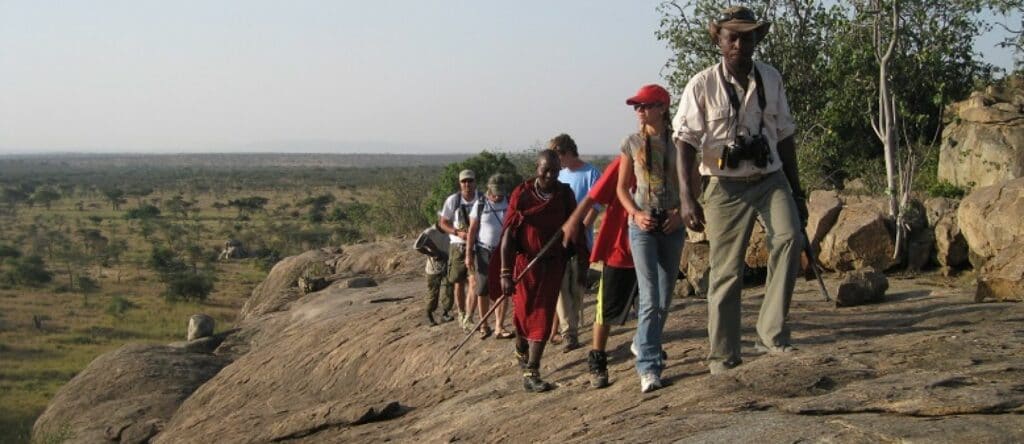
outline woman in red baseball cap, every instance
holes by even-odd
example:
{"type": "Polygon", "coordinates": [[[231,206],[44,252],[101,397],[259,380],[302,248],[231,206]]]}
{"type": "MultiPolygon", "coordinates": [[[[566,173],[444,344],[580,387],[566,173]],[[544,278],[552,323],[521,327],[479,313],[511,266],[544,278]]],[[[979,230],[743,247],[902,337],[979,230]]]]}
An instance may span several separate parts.
{"type": "Polygon", "coordinates": [[[640,130],[626,137],[622,144],[617,193],[619,199],[629,216],[629,239],[637,277],[638,299],[638,324],[631,348],[636,358],[636,368],[640,377],[641,391],[645,393],[662,387],[661,374],[664,367],[664,356],[662,346],[662,334],[671,300],[685,234],[679,212],[680,205],[676,150],[671,139],[672,129],[669,111],[670,95],[662,86],[652,84],[644,86],[625,103],[634,107],[640,130]],[[630,189],[635,178],[636,187],[630,189]]]}

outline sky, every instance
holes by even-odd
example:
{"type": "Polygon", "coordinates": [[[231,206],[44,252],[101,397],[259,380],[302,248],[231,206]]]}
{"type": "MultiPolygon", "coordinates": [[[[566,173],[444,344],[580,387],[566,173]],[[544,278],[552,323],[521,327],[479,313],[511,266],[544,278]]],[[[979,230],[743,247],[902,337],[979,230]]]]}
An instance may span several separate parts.
{"type": "MultiPolygon", "coordinates": [[[[661,0],[460,1],[456,0],[363,1],[263,0],[94,1],[0,0],[0,153],[85,152],[335,152],[468,153],[483,150],[518,151],[534,147],[564,131],[575,138],[582,154],[613,154],[625,135],[637,128],[634,113],[623,102],[645,83],[664,83],[661,69],[671,53],[654,35],[660,19],[656,9],[661,0]]],[[[1011,56],[982,40],[986,61],[1009,67],[1011,56]]]]}

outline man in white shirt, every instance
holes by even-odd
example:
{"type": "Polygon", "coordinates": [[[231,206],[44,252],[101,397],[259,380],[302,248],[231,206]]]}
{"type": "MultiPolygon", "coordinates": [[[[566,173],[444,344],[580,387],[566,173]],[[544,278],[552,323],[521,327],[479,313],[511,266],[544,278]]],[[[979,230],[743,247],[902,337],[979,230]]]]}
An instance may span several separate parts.
{"type": "Polygon", "coordinates": [[[745,7],[729,7],[710,23],[709,30],[722,55],[721,62],[695,75],[685,88],[674,122],[676,145],[680,163],[680,214],[689,229],[700,231],[706,227],[711,247],[708,316],[710,349],[707,361],[712,374],[722,373],[740,364],[740,299],[745,252],[755,218],[760,216],[766,226],[769,250],[768,279],[758,321],[755,349],[772,353],[786,353],[793,350],[786,321],[803,243],[801,228],[806,222],[806,204],[799,181],[794,138],[795,124],[790,112],[781,76],[775,68],[752,59],[755,46],[767,35],[771,23],[757,20],[753,12],[745,7]],[[699,173],[709,178],[703,197],[703,208],[690,191],[692,170],[698,150],[702,153],[699,173]]]}
{"type": "MultiPolygon", "coordinates": [[[[470,214],[470,225],[466,251],[466,266],[471,271],[472,291],[478,299],[479,312],[481,317],[488,311],[488,272],[490,261],[501,238],[503,223],[508,205],[505,188],[500,175],[496,174],[489,178],[485,195],[477,201],[470,214]]],[[[503,301],[495,311],[495,324],[494,331],[498,339],[508,339],[515,336],[504,328],[506,302],[503,301]]],[[[486,339],[492,332],[490,327],[482,326],[481,337],[486,339]]]]}
{"type": "Polygon", "coordinates": [[[469,225],[469,214],[478,196],[476,189],[475,174],[472,170],[465,169],[459,173],[459,192],[455,193],[448,197],[439,213],[439,220],[438,225],[444,233],[449,234],[450,240],[448,267],[448,282],[452,287],[457,308],[461,314],[460,322],[465,330],[472,317],[470,312],[471,307],[467,308],[467,302],[466,298],[468,273],[465,263],[466,247],[469,225]]]}

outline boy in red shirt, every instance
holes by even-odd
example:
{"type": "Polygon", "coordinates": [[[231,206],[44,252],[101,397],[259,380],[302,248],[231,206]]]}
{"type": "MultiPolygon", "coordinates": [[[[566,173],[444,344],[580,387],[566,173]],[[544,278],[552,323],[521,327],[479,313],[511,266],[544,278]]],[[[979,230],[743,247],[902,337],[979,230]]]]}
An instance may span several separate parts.
{"type": "Polygon", "coordinates": [[[587,356],[592,388],[602,388],[608,385],[606,344],[610,328],[608,322],[622,321],[629,311],[636,288],[636,276],[629,241],[627,225],[627,215],[616,194],[620,156],[615,157],[563,226],[564,239],[575,239],[575,231],[587,212],[596,204],[605,205],[606,211],[597,235],[594,240],[590,262],[604,262],[597,298],[597,305],[593,333],[592,349],[587,356]]]}

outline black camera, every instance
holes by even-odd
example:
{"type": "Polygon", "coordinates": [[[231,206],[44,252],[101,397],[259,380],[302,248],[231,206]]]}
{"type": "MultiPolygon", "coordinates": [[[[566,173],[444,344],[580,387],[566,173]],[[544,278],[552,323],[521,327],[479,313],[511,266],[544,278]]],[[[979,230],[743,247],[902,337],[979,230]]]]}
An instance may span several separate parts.
{"type": "Polygon", "coordinates": [[[737,137],[734,142],[724,147],[718,161],[718,167],[721,169],[734,169],[738,167],[741,160],[749,160],[753,161],[754,165],[759,168],[764,168],[774,160],[772,157],[767,141],[762,135],[755,135],[748,138],[737,137]]]}
{"type": "Polygon", "coordinates": [[[651,231],[659,231],[663,229],[664,225],[668,218],[668,214],[665,209],[657,208],[652,208],[650,211],[650,216],[654,223],[655,228],[651,231]]]}

